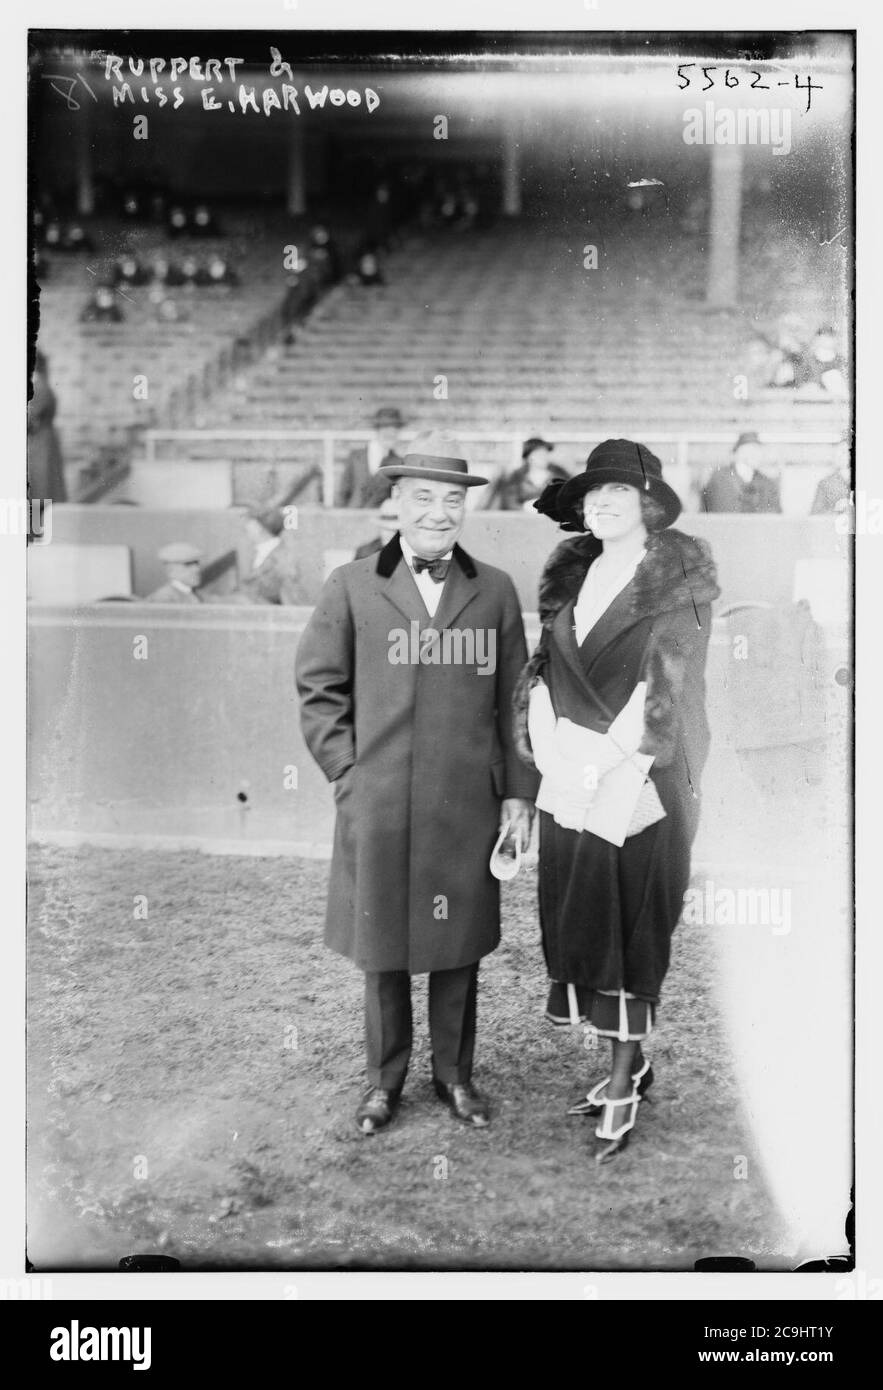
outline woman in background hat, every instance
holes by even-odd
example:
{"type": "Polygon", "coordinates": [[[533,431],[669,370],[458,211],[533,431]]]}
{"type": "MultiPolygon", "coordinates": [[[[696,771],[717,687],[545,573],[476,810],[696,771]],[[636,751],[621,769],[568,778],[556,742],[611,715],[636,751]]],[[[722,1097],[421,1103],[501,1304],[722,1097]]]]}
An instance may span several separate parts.
{"type": "Polygon", "coordinates": [[[552,983],[546,1016],[554,1023],[585,1022],[611,1041],[611,1072],[570,1109],[571,1114],[600,1116],[598,1160],[605,1161],[626,1145],[653,1073],[641,1047],[651,1031],[690,872],[690,851],[698,824],[700,778],[710,743],[704,705],[704,670],[711,625],[711,601],[720,594],[708,545],[671,528],[682,508],[678,497],[663,480],[660,460],[644,447],[629,440],[607,440],[592,452],[582,475],[548,486],[534,506],[578,537],[561,543],[548,560],[540,582],[541,639],[520,680],[515,699],[519,752],[541,771],[539,897],[544,954],[552,983]],[[649,783],[617,832],[599,818],[628,761],[642,772],[650,755],[649,783]],[[592,754],[574,760],[563,740],[592,754]]]}
{"type": "Polygon", "coordinates": [[[523,445],[521,466],[509,473],[502,472],[492,485],[485,505],[486,509],[507,510],[524,510],[539,497],[549,483],[555,481],[566,481],[570,475],[566,469],[550,459],[555,446],[539,437],[530,437],[523,445]]]}

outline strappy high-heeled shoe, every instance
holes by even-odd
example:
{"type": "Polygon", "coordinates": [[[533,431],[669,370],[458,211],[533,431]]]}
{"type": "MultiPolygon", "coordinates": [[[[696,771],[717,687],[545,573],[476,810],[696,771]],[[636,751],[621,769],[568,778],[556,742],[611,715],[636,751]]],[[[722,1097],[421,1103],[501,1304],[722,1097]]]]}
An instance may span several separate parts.
{"type": "Polygon", "coordinates": [[[625,1149],[635,1126],[639,1106],[642,1099],[636,1086],[629,1096],[613,1099],[604,1099],[601,1103],[603,1112],[601,1123],[595,1130],[595,1137],[603,1143],[595,1150],[595,1163],[602,1164],[608,1162],[618,1153],[625,1149]],[[614,1114],[618,1107],[631,1106],[631,1112],[626,1120],[614,1128],[614,1114]]]}
{"type": "MultiPolygon", "coordinates": [[[[570,1106],[567,1111],[567,1115],[592,1116],[600,1114],[603,1104],[603,1092],[610,1080],[609,1075],[594,1086],[584,1098],[570,1106]]],[[[654,1082],[654,1074],[650,1061],[644,1057],[641,1067],[636,1071],[631,1073],[631,1078],[642,1100],[654,1082]]]]}

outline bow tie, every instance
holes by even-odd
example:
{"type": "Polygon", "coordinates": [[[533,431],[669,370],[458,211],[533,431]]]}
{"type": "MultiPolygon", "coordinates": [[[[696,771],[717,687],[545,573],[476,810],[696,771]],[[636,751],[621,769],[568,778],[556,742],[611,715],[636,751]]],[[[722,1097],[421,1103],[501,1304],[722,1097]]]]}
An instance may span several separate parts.
{"type": "Polygon", "coordinates": [[[441,583],[445,580],[450,564],[450,559],[440,559],[429,560],[414,555],[413,562],[413,568],[415,575],[426,571],[434,582],[441,583]]]}

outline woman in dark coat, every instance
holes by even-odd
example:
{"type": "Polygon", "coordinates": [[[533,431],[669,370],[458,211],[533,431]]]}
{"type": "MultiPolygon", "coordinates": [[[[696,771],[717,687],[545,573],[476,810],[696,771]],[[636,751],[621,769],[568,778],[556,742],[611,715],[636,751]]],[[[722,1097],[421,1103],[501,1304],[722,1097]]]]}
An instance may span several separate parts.
{"type": "Polygon", "coordinates": [[[548,560],[540,584],[541,639],[519,682],[515,698],[518,747],[524,759],[541,770],[539,894],[543,948],[552,985],[547,1013],[552,1022],[584,1021],[612,1042],[612,1072],[569,1112],[600,1116],[598,1158],[604,1162],[626,1144],[652,1073],[641,1047],[651,1030],[690,873],[690,854],[698,823],[700,778],[708,752],[704,670],[711,627],[711,602],[720,594],[708,544],[670,528],[681,509],[678,497],[662,478],[661,463],[649,450],[628,440],[609,440],[592,451],[584,472],[563,484],[552,483],[534,505],[566,529],[585,533],[560,545],[548,560]],[[610,791],[620,785],[619,830],[609,820],[610,791]],[[623,803],[621,777],[637,766],[637,779],[623,803]],[[571,760],[567,748],[593,748],[589,763],[571,760]]]}

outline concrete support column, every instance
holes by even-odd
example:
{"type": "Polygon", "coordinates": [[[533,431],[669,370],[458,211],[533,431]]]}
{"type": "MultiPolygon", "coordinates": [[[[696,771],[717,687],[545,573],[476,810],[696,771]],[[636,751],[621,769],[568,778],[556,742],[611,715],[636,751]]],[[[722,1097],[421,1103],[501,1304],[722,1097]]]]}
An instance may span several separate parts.
{"type": "Polygon", "coordinates": [[[303,132],[297,122],[293,122],[290,128],[288,162],[286,188],[286,204],[288,213],[294,216],[302,215],[306,210],[305,157],[303,132]]]}
{"type": "Polygon", "coordinates": [[[76,166],[76,203],[78,216],[87,217],[94,213],[95,205],[93,156],[92,140],[93,136],[93,125],[90,107],[84,103],[76,115],[75,123],[76,131],[75,152],[76,166]]]}
{"type": "Polygon", "coordinates": [[[709,234],[710,241],[706,301],[711,308],[733,308],[738,301],[739,283],[739,251],[741,219],[743,149],[739,144],[721,145],[712,145],[709,234]]]}
{"type": "Polygon", "coordinates": [[[517,118],[507,117],[503,130],[502,212],[504,216],[520,216],[522,209],[521,163],[521,151],[520,147],[521,125],[517,118]]]}

